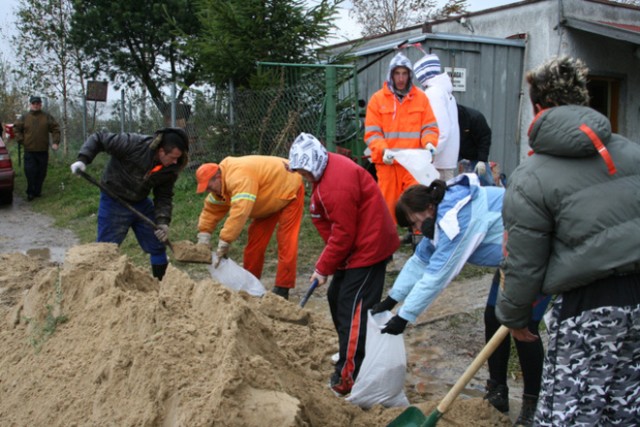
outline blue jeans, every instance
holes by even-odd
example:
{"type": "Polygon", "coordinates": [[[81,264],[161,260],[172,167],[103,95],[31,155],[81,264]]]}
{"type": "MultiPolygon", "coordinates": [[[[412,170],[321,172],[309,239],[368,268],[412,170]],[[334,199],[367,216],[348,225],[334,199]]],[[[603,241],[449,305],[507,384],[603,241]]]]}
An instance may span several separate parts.
{"type": "MultiPolygon", "coordinates": [[[[115,243],[119,245],[123,242],[130,228],[132,229],[140,246],[144,252],[150,254],[150,261],[152,265],[168,264],[165,245],[156,238],[153,228],[116,200],[101,191],[98,215],[97,242],[102,242],[115,243]]],[[[152,221],[155,221],[155,212],[153,202],[148,198],[139,202],[130,204],[137,210],[147,217],[152,221]]]]}

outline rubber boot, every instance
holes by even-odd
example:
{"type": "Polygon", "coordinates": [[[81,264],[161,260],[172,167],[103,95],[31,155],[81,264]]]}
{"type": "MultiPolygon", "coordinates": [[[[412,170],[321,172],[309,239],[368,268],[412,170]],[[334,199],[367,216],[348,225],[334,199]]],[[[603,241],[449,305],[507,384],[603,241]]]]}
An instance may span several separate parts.
{"type": "Polygon", "coordinates": [[[486,400],[499,411],[506,414],[509,410],[508,387],[503,384],[499,384],[493,380],[488,380],[486,387],[487,392],[484,397],[485,401],[486,400]]]}
{"type": "Polygon", "coordinates": [[[152,275],[160,281],[161,281],[164,276],[168,266],[168,264],[153,264],[151,265],[152,269],[152,275]]]}
{"type": "Polygon", "coordinates": [[[532,395],[524,394],[522,400],[522,405],[520,413],[514,425],[514,426],[527,427],[532,427],[534,424],[534,418],[538,400],[538,396],[532,395]]]}
{"type": "Polygon", "coordinates": [[[272,290],[273,293],[284,298],[286,300],[290,299],[289,298],[289,288],[282,287],[278,286],[274,286],[272,290]]]}

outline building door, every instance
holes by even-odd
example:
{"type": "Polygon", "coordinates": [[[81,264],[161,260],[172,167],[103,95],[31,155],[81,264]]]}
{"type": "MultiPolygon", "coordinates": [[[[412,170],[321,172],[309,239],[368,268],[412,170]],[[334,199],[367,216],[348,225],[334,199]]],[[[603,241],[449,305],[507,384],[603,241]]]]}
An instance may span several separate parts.
{"type": "Polygon", "coordinates": [[[609,77],[589,76],[587,86],[590,97],[590,106],[607,117],[611,121],[612,132],[616,133],[618,132],[620,80],[609,77]]]}

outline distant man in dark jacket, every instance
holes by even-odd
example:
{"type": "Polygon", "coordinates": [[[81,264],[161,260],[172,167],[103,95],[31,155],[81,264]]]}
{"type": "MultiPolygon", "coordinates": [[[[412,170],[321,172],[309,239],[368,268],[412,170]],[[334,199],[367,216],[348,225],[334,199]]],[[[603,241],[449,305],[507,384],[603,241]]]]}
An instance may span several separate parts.
{"type": "Polygon", "coordinates": [[[42,187],[47,174],[48,166],[50,137],[51,133],[51,148],[57,152],[60,141],[60,132],[58,124],[52,115],[42,110],[42,99],[38,96],[31,96],[30,101],[30,110],[21,116],[14,125],[14,129],[16,141],[24,147],[24,170],[27,181],[27,200],[31,201],[35,198],[41,196],[42,187]]]}
{"type": "Polygon", "coordinates": [[[458,121],[460,132],[460,148],[458,157],[458,161],[466,161],[464,166],[464,172],[474,172],[479,176],[481,185],[494,185],[493,177],[490,169],[488,160],[491,144],[492,132],[483,114],[477,110],[457,103],[458,111],[458,121]]]}
{"type": "Polygon", "coordinates": [[[526,328],[531,316],[531,306],[538,294],[557,295],[547,327],[549,337],[542,378],[542,388],[535,415],[534,426],[640,426],[640,251],[638,247],[640,240],[640,145],[612,132],[609,119],[588,106],[587,66],[578,59],[562,57],[552,59],[526,74],[535,117],[529,129],[529,144],[533,153],[517,167],[510,178],[503,206],[506,246],[506,256],[503,264],[505,277],[496,307],[497,320],[511,329],[512,337],[524,341],[539,339],[526,328]]]}
{"type": "Polygon", "coordinates": [[[152,227],[140,219],[127,208],[104,192],[101,192],[98,219],[97,241],[121,244],[124,240],[130,227],[133,230],[142,249],[150,255],[153,276],[161,280],[165,273],[168,262],[164,242],[168,241],[169,225],[171,220],[174,185],[180,172],[187,164],[189,147],[187,134],[181,128],[164,128],[149,136],[129,133],[95,133],[87,139],[81,148],[76,162],[71,165],[71,171],[76,174],[92,162],[98,153],[105,152],[111,156],[102,176],[102,184],[115,195],[127,202],[158,225],[158,229],[154,231],[152,227]],[[153,191],[154,197],[153,203],[148,196],[153,191]]]}

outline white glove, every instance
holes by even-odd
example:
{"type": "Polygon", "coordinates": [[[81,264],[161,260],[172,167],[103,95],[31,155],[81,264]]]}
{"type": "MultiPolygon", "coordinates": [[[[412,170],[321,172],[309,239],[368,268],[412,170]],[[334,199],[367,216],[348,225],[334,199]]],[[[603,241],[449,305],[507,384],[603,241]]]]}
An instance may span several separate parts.
{"type": "Polygon", "coordinates": [[[385,149],[383,153],[383,163],[387,165],[392,165],[394,157],[393,152],[388,149],[385,149]]]}
{"type": "Polygon", "coordinates": [[[217,268],[222,258],[228,258],[228,252],[231,244],[222,240],[219,240],[218,245],[216,252],[217,261],[215,265],[214,264],[214,268],[217,268]]]}
{"type": "Polygon", "coordinates": [[[204,244],[210,247],[211,235],[210,233],[203,232],[199,232],[197,235],[197,244],[204,244]]]}
{"type": "Polygon", "coordinates": [[[475,167],[475,170],[476,174],[480,176],[485,175],[486,171],[486,166],[485,162],[479,161],[478,162],[475,167]]]}
{"type": "Polygon", "coordinates": [[[164,243],[168,240],[169,230],[169,226],[165,224],[160,224],[156,230],[154,232],[155,235],[158,240],[164,243]]]}
{"type": "Polygon", "coordinates": [[[428,143],[425,147],[426,150],[430,151],[431,155],[434,157],[437,151],[436,147],[431,143],[428,143]]]}
{"type": "Polygon", "coordinates": [[[84,162],[80,161],[75,161],[71,166],[71,172],[74,174],[78,174],[79,170],[80,171],[84,172],[86,169],[86,165],[84,162]]]}

